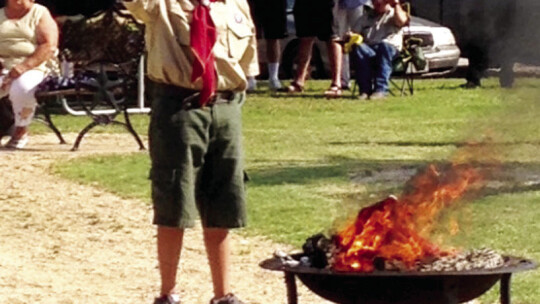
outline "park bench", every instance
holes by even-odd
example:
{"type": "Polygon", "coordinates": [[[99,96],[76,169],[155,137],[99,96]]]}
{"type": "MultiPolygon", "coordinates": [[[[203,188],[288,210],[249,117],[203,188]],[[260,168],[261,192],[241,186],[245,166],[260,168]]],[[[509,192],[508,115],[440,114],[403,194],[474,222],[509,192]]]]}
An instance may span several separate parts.
{"type": "Polygon", "coordinates": [[[86,116],[91,120],[78,134],[71,151],[77,150],[85,135],[96,126],[118,125],[124,127],[135,139],[140,149],[145,149],[144,145],[132,125],[129,117],[131,113],[149,113],[149,108],[144,107],[144,78],[143,61],[144,41],[142,25],[118,6],[111,8],[77,20],[68,19],[60,24],[59,60],[61,67],[61,73],[47,77],[37,90],[38,108],[36,119],[43,122],[52,129],[61,143],[65,143],[63,136],[51,119],[51,114],[60,108],[71,115],[86,116]],[[123,122],[117,119],[123,116],[123,122]]]}

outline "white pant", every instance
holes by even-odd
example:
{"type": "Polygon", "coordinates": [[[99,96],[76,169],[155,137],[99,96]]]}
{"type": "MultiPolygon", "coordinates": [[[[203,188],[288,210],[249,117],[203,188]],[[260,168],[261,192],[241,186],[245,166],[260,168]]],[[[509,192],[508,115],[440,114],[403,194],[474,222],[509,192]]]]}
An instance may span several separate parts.
{"type": "Polygon", "coordinates": [[[339,37],[343,37],[343,35],[349,31],[354,31],[359,32],[361,24],[361,18],[364,12],[363,5],[357,7],[353,9],[345,9],[339,8],[338,1],[336,3],[333,9],[334,19],[334,31],[339,37]]]}
{"type": "MultiPolygon", "coordinates": [[[[363,5],[357,7],[353,9],[345,9],[339,8],[338,2],[337,0],[334,9],[334,30],[341,38],[348,32],[352,30],[353,31],[359,32],[360,28],[360,20],[364,12],[363,5]]],[[[341,81],[343,86],[348,86],[350,81],[349,58],[348,54],[343,54],[342,59],[342,70],[341,81]]]]}
{"type": "Polygon", "coordinates": [[[38,85],[44,80],[45,76],[44,72],[36,70],[29,70],[13,81],[7,92],[1,92],[0,95],[5,95],[9,94],[9,98],[12,104],[15,118],[15,127],[27,127],[32,121],[37,103],[37,101],[34,95],[38,85]]]}

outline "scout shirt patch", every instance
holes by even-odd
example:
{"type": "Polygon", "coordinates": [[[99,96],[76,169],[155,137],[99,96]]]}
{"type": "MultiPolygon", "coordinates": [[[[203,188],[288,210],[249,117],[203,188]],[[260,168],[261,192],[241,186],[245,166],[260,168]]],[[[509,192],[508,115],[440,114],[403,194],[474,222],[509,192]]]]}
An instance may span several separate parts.
{"type": "Polygon", "coordinates": [[[244,19],[244,17],[241,13],[237,12],[235,13],[234,14],[234,18],[235,22],[240,24],[243,23],[244,19]]]}

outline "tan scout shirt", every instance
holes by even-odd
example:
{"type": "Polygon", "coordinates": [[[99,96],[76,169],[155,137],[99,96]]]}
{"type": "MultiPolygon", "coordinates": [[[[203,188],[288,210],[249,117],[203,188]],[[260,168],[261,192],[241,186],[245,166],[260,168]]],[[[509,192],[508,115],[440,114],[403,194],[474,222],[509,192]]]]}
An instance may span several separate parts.
{"type": "MultiPolygon", "coordinates": [[[[193,53],[190,47],[190,25],[193,11],[197,0],[133,0],[124,2],[125,6],[138,19],[144,22],[146,26],[145,38],[148,55],[148,77],[154,81],[178,86],[191,89],[200,90],[202,86],[201,78],[191,83],[193,53]]],[[[210,14],[217,28],[218,38],[213,50],[218,78],[217,83],[217,90],[223,90],[244,91],[247,86],[246,76],[256,76],[259,72],[257,55],[255,29],[246,0],[225,0],[210,3],[210,14]]]]}

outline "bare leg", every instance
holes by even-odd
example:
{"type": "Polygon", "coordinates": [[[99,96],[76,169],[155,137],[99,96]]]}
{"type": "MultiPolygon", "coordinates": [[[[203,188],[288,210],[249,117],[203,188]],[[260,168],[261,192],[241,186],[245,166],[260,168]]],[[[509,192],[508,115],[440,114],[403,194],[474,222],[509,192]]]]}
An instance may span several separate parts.
{"type": "Polygon", "coordinates": [[[211,272],[215,298],[221,298],[230,293],[231,292],[229,280],[230,252],[228,233],[228,229],[214,228],[203,228],[204,239],[211,272]]]}
{"type": "Polygon", "coordinates": [[[341,88],[341,80],[342,58],[342,49],[341,45],[334,40],[327,41],[327,46],[328,50],[332,76],[332,84],[340,88],[341,88]]]}
{"type": "Polygon", "coordinates": [[[6,143],[5,147],[11,149],[21,149],[26,145],[28,141],[28,137],[26,136],[27,132],[27,127],[25,126],[16,126],[12,132],[10,140],[6,143]]]}
{"type": "Polygon", "coordinates": [[[28,131],[28,128],[25,126],[17,126],[14,131],[12,137],[17,140],[22,138],[28,131]]]}
{"type": "Polygon", "coordinates": [[[161,295],[166,295],[174,293],[176,282],[177,269],[179,263],[184,231],[181,229],[168,227],[158,226],[157,231],[157,244],[158,258],[161,280],[161,295]]]}
{"type": "Polygon", "coordinates": [[[300,44],[298,53],[297,58],[298,62],[297,73],[294,82],[303,87],[305,82],[308,71],[310,60],[311,62],[312,49],[314,41],[314,37],[309,37],[305,38],[300,38],[300,44]]]}

